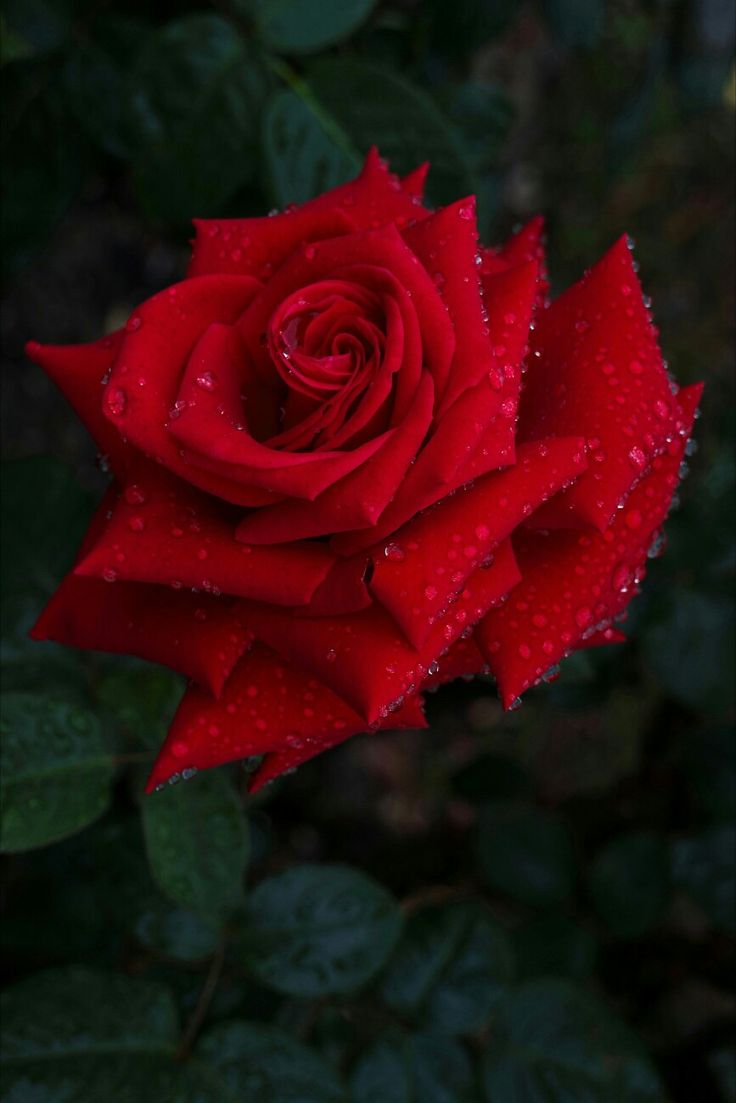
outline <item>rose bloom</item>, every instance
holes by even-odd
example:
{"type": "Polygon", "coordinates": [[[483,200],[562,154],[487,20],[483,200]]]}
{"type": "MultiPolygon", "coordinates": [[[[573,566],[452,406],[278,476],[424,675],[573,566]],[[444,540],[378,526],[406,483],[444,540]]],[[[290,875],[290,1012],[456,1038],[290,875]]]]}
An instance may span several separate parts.
{"type": "Polygon", "coordinates": [[[58,383],[96,441],[115,478],[93,518],[76,563],[33,628],[34,638],[143,657],[183,673],[190,681],[149,779],[149,789],[202,768],[250,756],[265,756],[252,781],[253,788],[362,730],[424,726],[422,692],[458,677],[490,672],[507,709],[573,650],[621,641],[616,624],[638,588],[673,496],[702,386],[678,389],[666,370],[624,237],[568,291],[549,304],[539,218],[498,248],[479,246],[473,197],[433,211],[421,203],[426,165],[400,180],[372,150],[358,179],[274,217],[198,221],[188,277],[141,304],[121,330],[91,345],[28,347],[28,355],[58,383]]]}

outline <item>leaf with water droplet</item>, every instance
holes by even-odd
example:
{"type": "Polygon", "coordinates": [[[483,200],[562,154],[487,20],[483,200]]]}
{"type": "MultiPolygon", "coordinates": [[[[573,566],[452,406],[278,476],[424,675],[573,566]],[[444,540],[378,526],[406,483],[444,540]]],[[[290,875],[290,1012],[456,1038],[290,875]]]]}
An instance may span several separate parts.
{"type": "Polygon", "coordinates": [[[3,767],[0,779],[2,794],[2,817],[1,846],[4,851],[20,851],[46,845],[80,830],[99,817],[108,808],[114,767],[111,749],[95,716],[78,704],[53,697],[14,692],[3,694],[0,733],[3,767]]]}
{"type": "Polygon", "coordinates": [[[362,986],[378,972],[392,950],[401,931],[402,919],[397,903],[385,889],[359,871],[344,866],[315,864],[295,867],[258,885],[249,897],[246,926],[241,934],[240,947],[250,971],[263,983],[279,992],[309,998],[329,994],[350,992],[362,986]]]}
{"type": "Polygon", "coordinates": [[[147,853],[153,876],[166,895],[179,904],[206,918],[216,920],[230,913],[241,903],[243,894],[242,878],[248,856],[247,827],[241,803],[226,774],[217,770],[210,770],[144,799],[142,810],[147,853]]]}

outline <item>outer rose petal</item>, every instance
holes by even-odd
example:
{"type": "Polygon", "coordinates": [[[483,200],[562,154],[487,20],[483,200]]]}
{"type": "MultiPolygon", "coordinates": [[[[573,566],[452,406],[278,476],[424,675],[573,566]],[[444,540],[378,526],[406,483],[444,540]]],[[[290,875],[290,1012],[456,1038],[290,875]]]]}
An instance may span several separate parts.
{"type": "Polygon", "coordinates": [[[102,386],[105,375],[111,368],[123,338],[123,331],[119,331],[93,343],[61,346],[43,346],[36,341],[27,342],[26,353],[31,360],[40,366],[61,390],[91,435],[101,454],[108,458],[113,471],[119,476],[123,475],[127,467],[130,451],[116,430],[105,418],[102,408],[102,386]]]}
{"type": "MultiPolygon", "coordinates": [[[[238,665],[228,681],[220,699],[215,701],[196,688],[190,688],[183,698],[147,783],[148,792],[183,769],[206,768],[246,757],[277,751],[313,749],[313,753],[366,728],[365,721],[332,691],[298,668],[285,662],[265,646],[256,644],[238,665]]],[[[415,704],[407,707],[405,715],[392,715],[387,727],[417,727],[421,721],[415,704]]]]}
{"type": "Polygon", "coordinates": [[[466,678],[481,674],[488,674],[490,670],[483,655],[479,649],[472,636],[459,638],[442,657],[437,664],[437,670],[422,682],[422,691],[430,691],[459,678],[466,678]]]}
{"type": "Polygon", "coordinates": [[[475,639],[494,673],[505,708],[538,679],[541,675],[601,624],[608,625],[627,605],[644,573],[648,548],[665,517],[678,479],[678,470],[702,386],[697,384],[682,391],[679,398],[686,427],[681,437],[653,462],[651,471],[632,492],[625,508],[605,533],[565,530],[520,533],[514,543],[523,578],[509,603],[490,612],[476,629],[475,639]]]}
{"type": "MultiPolygon", "coordinates": [[[[300,748],[296,747],[268,753],[261,765],[249,781],[247,788],[252,795],[265,785],[284,773],[292,771],[312,758],[336,746],[350,738],[356,732],[339,732],[324,737],[300,748]]],[[[377,725],[371,725],[369,731],[387,730],[424,729],[428,726],[423,713],[421,696],[417,695],[408,699],[397,712],[391,714],[377,725]]],[[[364,730],[365,725],[358,730],[364,730]]]]}
{"type": "Polygon", "coordinates": [[[401,179],[401,186],[404,191],[411,196],[414,201],[419,201],[420,204],[423,199],[426,179],[430,166],[430,162],[424,162],[401,179]]]}
{"type": "Polygon", "coordinates": [[[224,276],[204,276],[178,284],[154,296],[139,307],[129,321],[102,400],[103,411],[119,433],[147,454],[187,480],[215,495],[238,503],[242,497],[238,484],[221,475],[202,471],[181,457],[178,444],[169,436],[167,427],[177,394],[179,381],[188,357],[202,333],[213,323],[232,323],[242,312],[260,285],[248,277],[224,276]]]}
{"type": "Polygon", "coordinates": [[[492,567],[475,572],[445,619],[436,623],[420,650],[410,646],[385,611],[376,606],[355,614],[329,618],[294,618],[288,612],[246,602],[240,604],[243,620],[256,636],[278,651],[285,658],[312,672],[370,722],[387,715],[406,694],[411,694],[430,672],[432,665],[462,633],[474,624],[518,582],[520,576],[508,541],[500,545],[492,567]]]}
{"type": "Polygon", "coordinates": [[[540,216],[535,216],[502,245],[481,250],[482,262],[480,268],[481,278],[485,288],[488,278],[524,263],[533,262],[538,265],[540,273],[538,292],[538,305],[544,306],[549,286],[546,269],[546,261],[544,243],[544,219],[540,216]]]}
{"type": "Polygon", "coordinates": [[[613,519],[616,509],[676,431],[676,407],[625,238],[620,239],[584,278],[539,315],[532,339],[532,357],[521,402],[519,440],[527,440],[549,435],[586,434],[593,461],[586,477],[535,520],[544,527],[592,524],[602,532],[613,519]]]}
{"type": "Polygon", "coordinates": [[[489,381],[498,391],[500,402],[500,413],[487,428],[477,446],[458,475],[459,482],[467,482],[489,471],[514,462],[517,411],[522,378],[522,365],[527,352],[531,323],[539,296],[540,279],[538,263],[531,261],[484,279],[484,288],[491,339],[498,364],[489,381]]]}
{"type": "Polygon", "coordinates": [[[235,219],[194,219],[196,235],[187,275],[191,277],[216,274],[247,275],[264,282],[282,264],[295,249],[308,243],[350,232],[355,228],[347,210],[329,209],[314,211],[305,206],[275,216],[235,219]]]}
{"type": "Polygon", "coordinates": [[[455,351],[446,386],[439,388],[439,417],[467,389],[477,384],[483,376],[496,367],[488,329],[484,319],[484,311],[477,265],[478,239],[474,196],[444,207],[405,231],[403,238],[435,281],[453,323],[456,343],[455,351]]]}
{"type": "Polygon", "coordinates": [[[521,362],[525,351],[537,293],[537,267],[529,263],[506,272],[490,281],[487,302],[491,340],[503,359],[501,365],[493,368],[480,383],[465,392],[439,422],[434,433],[409,471],[396,496],[372,530],[358,531],[335,537],[331,545],[338,554],[349,555],[389,536],[421,510],[433,505],[457,488],[488,472],[513,462],[517,404],[521,375],[521,362]]]}
{"type": "Polygon", "coordinates": [[[76,567],[75,574],[106,579],[154,583],[252,597],[285,605],[306,604],[335,561],[326,548],[317,544],[295,544],[268,548],[247,546],[235,539],[236,512],[232,508],[204,494],[153,465],[143,463],[135,471],[135,480],[117,498],[107,527],[76,567]]]}
{"type": "Polygon", "coordinates": [[[606,627],[596,631],[582,639],[577,646],[577,650],[583,650],[605,646],[612,644],[622,644],[627,642],[627,638],[624,633],[612,627],[606,627]]]}
{"type": "Polygon", "coordinates": [[[468,577],[481,566],[498,544],[515,530],[524,518],[548,498],[569,484],[587,467],[584,443],[580,438],[553,438],[544,442],[523,446],[517,464],[503,472],[486,476],[442,501],[435,508],[420,515],[392,535],[392,542],[375,557],[375,568],[370,584],[371,592],[391,614],[414,647],[421,647],[436,622],[465,584],[468,577]]]}
{"type": "Polygon", "coordinates": [[[79,577],[72,573],[63,580],[31,631],[31,638],[38,640],[53,640],[68,646],[134,656],[169,667],[195,681],[211,694],[218,695],[235,664],[249,645],[250,637],[230,608],[231,602],[205,594],[196,594],[136,583],[108,583],[100,579],[79,577]]]}

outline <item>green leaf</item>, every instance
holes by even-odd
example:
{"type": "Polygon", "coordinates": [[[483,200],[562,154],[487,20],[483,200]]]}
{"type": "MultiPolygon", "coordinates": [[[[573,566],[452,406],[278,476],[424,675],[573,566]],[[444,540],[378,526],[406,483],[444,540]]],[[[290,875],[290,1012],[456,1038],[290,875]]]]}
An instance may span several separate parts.
{"type": "Polygon", "coordinates": [[[520,804],[498,801],[486,805],[480,811],[478,847],[480,868],[488,883],[498,891],[533,906],[550,907],[563,903],[572,894],[574,879],[574,857],[569,837],[563,824],[554,816],[520,804]]]}
{"type": "MultiPolygon", "coordinates": [[[[2,1066],[5,1103],[90,1103],[144,1103],[148,1100],[167,1099],[195,1102],[195,1097],[179,1093],[188,1074],[172,1061],[178,1035],[177,1013],[170,993],[161,986],[115,974],[95,973],[80,966],[40,973],[2,993],[2,1066]]],[[[198,1103],[214,1103],[216,1096],[202,1097],[198,1103]]]]}
{"type": "Polygon", "coordinates": [[[216,214],[236,191],[253,179],[257,163],[256,150],[261,114],[270,82],[259,60],[230,24],[216,15],[194,14],[167,23],[145,46],[131,74],[133,125],[141,143],[134,153],[134,176],[140,196],[151,216],[170,223],[185,222],[196,216],[216,214]]]}
{"type": "MultiPolygon", "coordinates": [[[[10,33],[15,41],[25,44],[23,56],[44,54],[57,49],[63,45],[72,28],[76,5],[55,0],[4,0],[2,7],[4,38],[6,33],[10,33]]],[[[4,61],[10,60],[3,49],[4,61]]]]}
{"type": "Polygon", "coordinates": [[[104,152],[117,157],[127,157],[135,140],[131,130],[128,73],[140,43],[149,32],[146,23],[125,17],[114,16],[96,20],[92,29],[94,37],[88,35],[77,38],[64,63],[63,76],[64,89],[72,112],[76,120],[92,142],[104,152]]]}
{"type": "Polygon", "coordinates": [[[366,20],[375,4],[375,0],[253,0],[251,5],[255,10],[257,30],[266,45],[278,53],[291,54],[304,54],[316,51],[348,37],[366,20]]]}
{"type": "Polygon", "coordinates": [[[590,48],[596,45],[603,33],[605,22],[605,9],[603,0],[542,0],[542,9],[552,30],[564,45],[590,48]]]}
{"type": "Polygon", "coordinates": [[[142,811],[147,853],[152,873],[159,886],[173,901],[208,919],[221,919],[241,902],[243,890],[242,880],[248,854],[246,822],[240,802],[226,774],[220,771],[211,770],[144,799],[142,811]]]}
{"type": "Polygon", "coordinates": [[[273,1027],[238,1021],[232,1021],[213,1027],[196,1046],[195,1057],[215,1069],[235,1100],[269,1103],[343,1103],[345,1098],[342,1087],[335,1073],[325,1061],[284,1032],[273,1027]]]}
{"type": "Polygon", "coordinates": [[[143,945],[163,956],[186,961],[195,961],[209,956],[217,950],[220,934],[217,926],[207,922],[191,912],[171,906],[168,902],[156,896],[152,896],[135,923],[134,933],[143,945]]]}
{"type": "Polygon", "coordinates": [[[501,1007],[494,1023],[483,1063],[483,1082],[486,1100],[491,1103],[501,1100],[522,1100],[537,1103],[623,1103],[664,1103],[664,1093],[654,1070],[640,1050],[637,1041],[625,1025],[613,1017],[604,1006],[565,980],[535,980],[523,984],[501,1007]]]}
{"type": "Polygon", "coordinates": [[[565,976],[575,979],[582,979],[594,971],[597,953],[597,943],[594,935],[565,916],[551,914],[538,917],[514,930],[514,942],[519,969],[524,979],[540,976],[565,976]]]}
{"type": "Polygon", "coordinates": [[[475,902],[458,902],[440,908],[426,909],[415,913],[410,917],[382,984],[382,995],[387,1004],[402,1015],[417,1019],[426,1029],[451,1034],[467,1033],[480,1029],[505,993],[513,975],[513,956],[507,933],[492,918],[485,907],[475,902]]]}
{"type": "Polygon", "coordinates": [[[2,788],[2,850],[18,851],[46,845],[82,829],[102,814],[108,806],[114,766],[109,748],[96,719],[90,712],[76,705],[53,698],[13,692],[2,695],[2,770],[0,781],[2,788]]]}
{"type": "Polygon", "coordinates": [[[727,709],[733,702],[734,636],[733,632],[734,602],[725,596],[717,597],[701,592],[681,588],[673,592],[668,617],[646,630],[643,637],[645,659],[663,688],[677,700],[696,710],[711,714],[727,709]]]}
{"type": "Polygon", "coordinates": [[[315,865],[297,866],[258,885],[249,897],[245,952],[250,971],[266,985],[284,993],[306,998],[353,991],[371,979],[381,968],[396,943],[401,930],[401,914],[395,901],[386,890],[357,870],[337,865],[315,865]]]}
{"type": "Polygon", "coordinates": [[[353,149],[349,140],[334,120],[324,113],[317,102],[307,93],[303,96],[291,90],[283,90],[275,95],[269,104],[264,121],[264,149],[274,200],[279,206],[306,201],[354,176],[360,167],[360,159],[353,149]]]}
{"type": "Polygon", "coordinates": [[[434,202],[449,202],[475,190],[466,152],[456,130],[425,91],[390,70],[352,59],[323,59],[310,66],[307,76],[312,92],[325,110],[334,118],[362,155],[374,143],[396,172],[408,172],[422,162],[429,160],[433,166],[429,181],[429,195],[434,202]]]}
{"type": "Polygon", "coordinates": [[[649,832],[624,834],[602,849],[594,858],[589,874],[589,888],[595,907],[614,935],[622,939],[637,938],[647,933],[661,918],[669,900],[669,874],[667,849],[664,838],[649,832]]]}
{"type": "Polygon", "coordinates": [[[714,826],[696,835],[679,840],[673,844],[671,855],[672,879],[698,902],[715,926],[732,935],[736,934],[736,826],[730,825],[714,826]]]}
{"type": "Polygon", "coordinates": [[[430,1034],[417,1034],[410,1036],[388,1035],[379,1039],[358,1059],[351,1078],[351,1103],[451,1103],[471,1103],[475,1099],[473,1070],[466,1053],[459,1043],[449,1038],[430,1034]]]}
{"type": "Polygon", "coordinates": [[[145,747],[156,749],[160,746],[182,693],[183,681],[180,677],[163,668],[140,664],[129,670],[116,670],[99,681],[96,688],[98,700],[124,732],[145,747]]]}

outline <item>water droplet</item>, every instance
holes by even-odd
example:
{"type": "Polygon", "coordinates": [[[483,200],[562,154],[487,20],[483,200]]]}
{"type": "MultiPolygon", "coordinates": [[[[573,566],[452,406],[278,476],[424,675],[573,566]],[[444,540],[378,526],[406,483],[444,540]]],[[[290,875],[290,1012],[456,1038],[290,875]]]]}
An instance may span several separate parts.
{"type": "Polygon", "coordinates": [[[105,396],[105,402],[108,412],[115,417],[123,415],[127,407],[127,394],[122,388],[118,387],[107,388],[105,396]]]}
{"type": "Polygon", "coordinates": [[[210,392],[214,390],[217,384],[216,376],[210,371],[205,371],[196,377],[196,385],[201,389],[210,392]]]}
{"type": "Polygon", "coordinates": [[[399,545],[395,543],[389,543],[384,548],[384,556],[391,561],[402,561],[405,557],[405,553],[399,545]]]}
{"type": "Polygon", "coordinates": [[[633,468],[638,471],[642,471],[647,466],[647,457],[643,450],[638,446],[633,446],[628,453],[628,458],[633,468]]]}
{"type": "Polygon", "coordinates": [[[130,333],[138,331],[141,327],[142,323],[140,316],[133,314],[127,321],[125,325],[125,330],[130,333]]]}

